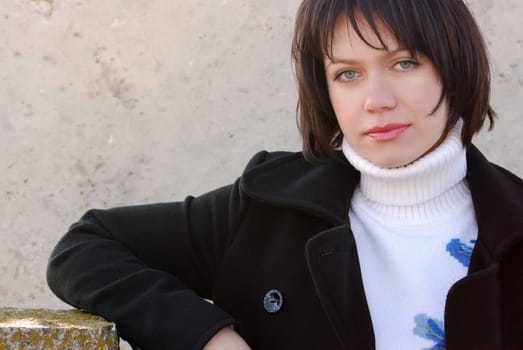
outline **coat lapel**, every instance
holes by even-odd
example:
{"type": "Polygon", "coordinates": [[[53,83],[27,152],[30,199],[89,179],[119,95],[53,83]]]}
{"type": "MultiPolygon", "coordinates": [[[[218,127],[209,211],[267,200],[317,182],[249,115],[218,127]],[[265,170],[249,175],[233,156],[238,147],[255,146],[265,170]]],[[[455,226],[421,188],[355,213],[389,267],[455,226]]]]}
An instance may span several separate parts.
{"type": "Polygon", "coordinates": [[[470,349],[479,350],[502,349],[501,344],[500,320],[498,300],[499,296],[497,286],[497,267],[491,267],[485,270],[471,274],[454,284],[448,293],[445,308],[445,334],[446,350],[470,349]]]}
{"type": "Polygon", "coordinates": [[[466,179],[469,185],[473,201],[478,227],[478,245],[471,258],[470,273],[480,270],[491,264],[493,259],[499,258],[504,251],[512,245],[510,241],[523,237],[523,199],[521,195],[523,188],[522,181],[506,170],[490,163],[484,157],[473,145],[467,155],[468,171],[466,179]]]}
{"type": "Polygon", "coordinates": [[[252,197],[261,201],[301,210],[310,215],[316,216],[330,224],[332,228],[317,234],[308,240],[305,250],[307,264],[321,304],[344,350],[374,350],[374,334],[363,286],[355,242],[347,220],[352,194],[358,183],[360,174],[347,162],[329,162],[318,164],[311,164],[305,161],[300,153],[294,154],[279,154],[277,158],[267,161],[244,174],[241,185],[244,191],[252,197]]]}
{"type": "Polygon", "coordinates": [[[522,334],[523,318],[523,199],[519,197],[523,190],[522,182],[507,171],[488,162],[473,145],[467,155],[468,169],[467,178],[474,205],[478,227],[478,238],[471,259],[468,275],[454,284],[448,292],[445,311],[445,331],[447,350],[462,349],[517,349],[523,346],[522,334]]]}
{"type": "Polygon", "coordinates": [[[374,350],[374,333],[364,292],[356,246],[352,233],[348,224],[344,224],[323,232],[310,239],[306,246],[306,259],[319,299],[344,349],[374,350]]]}

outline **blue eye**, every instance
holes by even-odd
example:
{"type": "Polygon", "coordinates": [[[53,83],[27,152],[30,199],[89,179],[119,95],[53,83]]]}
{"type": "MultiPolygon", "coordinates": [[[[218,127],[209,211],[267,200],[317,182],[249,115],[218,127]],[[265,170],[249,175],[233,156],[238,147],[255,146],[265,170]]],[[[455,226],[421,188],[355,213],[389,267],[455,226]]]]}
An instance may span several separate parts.
{"type": "Polygon", "coordinates": [[[411,60],[404,60],[397,63],[395,64],[402,70],[409,70],[413,68],[419,64],[415,61],[411,60]]]}
{"type": "Polygon", "coordinates": [[[343,81],[350,81],[354,80],[358,77],[358,73],[356,71],[352,70],[347,70],[342,72],[337,75],[336,80],[340,79],[343,81]]]}

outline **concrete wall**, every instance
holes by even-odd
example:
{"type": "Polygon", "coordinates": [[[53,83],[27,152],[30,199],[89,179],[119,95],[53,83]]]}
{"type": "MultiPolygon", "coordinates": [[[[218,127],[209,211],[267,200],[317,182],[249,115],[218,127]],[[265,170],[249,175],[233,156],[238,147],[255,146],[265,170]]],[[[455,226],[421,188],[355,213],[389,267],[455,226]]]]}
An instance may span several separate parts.
{"type": "MultiPolygon", "coordinates": [[[[0,303],[5,306],[32,307],[64,307],[48,290],[45,281],[45,265],[50,250],[69,225],[88,208],[180,199],[187,194],[197,194],[234,180],[251,154],[260,149],[300,149],[295,123],[295,87],[289,51],[294,16],[299,0],[219,0],[215,1],[121,0],[40,0],[4,1],[0,9],[0,162],[2,173],[0,180],[0,303]]],[[[523,35],[521,31],[523,4],[520,0],[475,0],[470,2],[489,44],[493,67],[493,99],[500,116],[495,131],[481,136],[476,143],[494,160],[523,176],[522,151],[523,113],[519,104],[523,99],[523,35]]]]}

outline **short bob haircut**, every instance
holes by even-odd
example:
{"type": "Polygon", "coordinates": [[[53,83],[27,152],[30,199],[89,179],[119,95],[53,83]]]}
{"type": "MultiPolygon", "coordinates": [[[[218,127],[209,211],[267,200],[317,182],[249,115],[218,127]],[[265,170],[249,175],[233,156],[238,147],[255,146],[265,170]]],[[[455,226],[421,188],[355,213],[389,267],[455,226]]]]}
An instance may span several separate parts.
{"type": "Polygon", "coordinates": [[[387,49],[380,35],[378,24],[382,24],[392,33],[399,44],[413,54],[419,53],[431,60],[440,76],[443,88],[438,106],[445,101],[448,103],[449,117],[445,132],[450,130],[460,116],[464,121],[462,136],[463,144],[468,147],[471,143],[472,136],[482,128],[486,117],[493,128],[495,113],[490,104],[490,73],[485,44],[478,27],[469,10],[462,0],[304,0],[298,9],[292,46],[292,53],[298,85],[297,120],[302,137],[304,157],[310,161],[316,161],[330,159],[340,159],[336,151],[341,145],[343,138],[329,96],[324,65],[324,57],[332,57],[331,46],[335,24],[340,15],[345,14],[349,22],[361,39],[372,47],[359,30],[357,18],[367,22],[383,46],[374,48],[387,49]]]}

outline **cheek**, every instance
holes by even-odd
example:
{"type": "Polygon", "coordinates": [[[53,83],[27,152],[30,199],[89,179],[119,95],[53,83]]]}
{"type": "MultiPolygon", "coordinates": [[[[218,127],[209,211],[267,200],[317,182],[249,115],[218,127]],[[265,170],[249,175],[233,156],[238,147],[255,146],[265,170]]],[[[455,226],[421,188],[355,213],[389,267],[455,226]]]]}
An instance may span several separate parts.
{"type": "Polygon", "coordinates": [[[426,76],[421,78],[421,79],[418,83],[413,85],[410,90],[410,101],[416,101],[419,106],[419,109],[425,108],[425,109],[429,108],[429,113],[433,111],[437,105],[440,99],[442,91],[442,85],[438,78],[432,74],[427,74],[426,76]]]}
{"type": "Polygon", "coordinates": [[[334,89],[329,92],[330,100],[332,106],[337,120],[339,125],[342,129],[353,119],[356,113],[356,102],[353,96],[349,97],[340,89],[334,89]]]}

